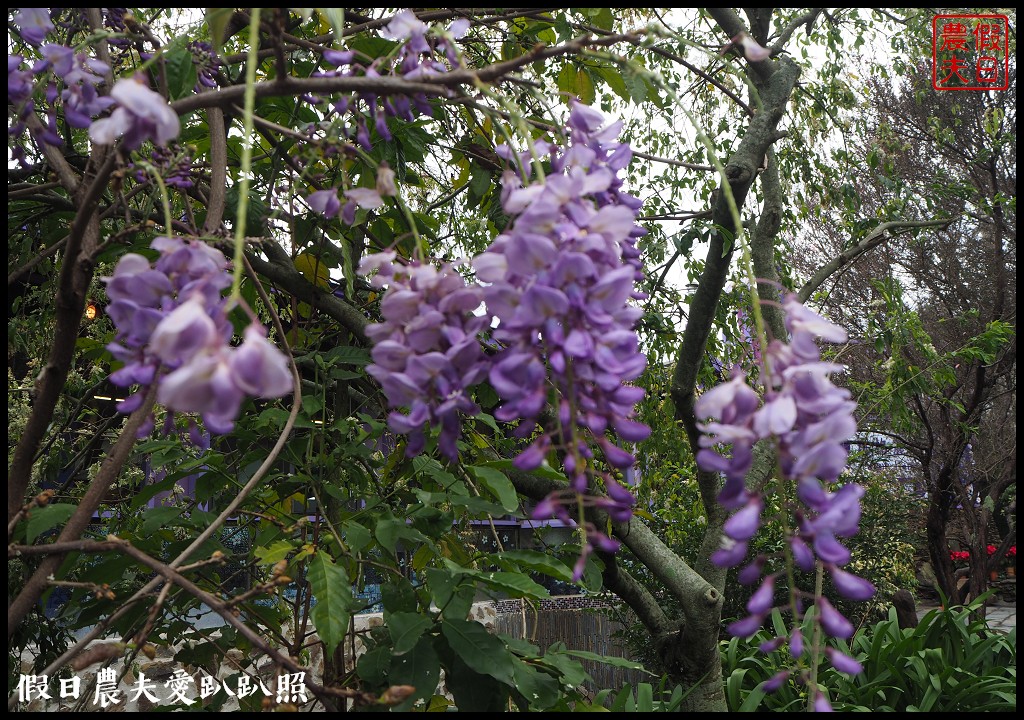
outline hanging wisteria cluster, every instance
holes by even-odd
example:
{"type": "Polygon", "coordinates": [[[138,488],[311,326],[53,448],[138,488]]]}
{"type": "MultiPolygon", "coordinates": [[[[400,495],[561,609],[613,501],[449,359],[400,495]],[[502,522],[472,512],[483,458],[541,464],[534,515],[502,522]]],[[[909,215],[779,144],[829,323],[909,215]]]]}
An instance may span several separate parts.
{"type": "MultiPolygon", "coordinates": [[[[245,397],[280,397],[293,389],[288,360],[267,338],[265,329],[255,319],[245,330],[242,344],[232,347],[232,327],[227,317],[228,301],[221,292],[232,283],[224,254],[201,241],[159,236],[150,245],[160,255],[154,263],[136,252],[123,255],[107,282],[108,312],[118,332],[107,348],[123,366],[109,376],[114,385],[139,388],[117,406],[125,414],[139,408],[150,386],[157,384],[157,400],[169,409],[166,429],[173,427],[173,412],[198,413],[209,432],[224,433],[231,431],[245,397]]],[[[140,76],[117,80],[106,97],[96,91],[110,67],[96,59],[59,44],[42,44],[55,28],[48,9],[21,9],[13,19],[23,39],[39,48],[41,57],[29,71],[22,69],[23,57],[11,55],[8,62],[9,100],[16,108],[11,134],[20,135],[25,129],[24,119],[33,111],[32,89],[37,77],[51,77],[47,89],[49,126],[37,133],[40,142],[56,146],[63,143],[55,128],[55,104],[60,98],[69,126],[88,130],[91,141],[104,146],[120,140],[123,151],[134,151],[147,142],[155,143],[148,166],[161,173],[167,185],[185,190],[192,186],[190,158],[176,157],[166,146],[180,134],[180,119],[161,95],[150,88],[140,76]],[[110,107],[114,108],[108,117],[94,119],[110,107]],[[56,80],[64,86],[59,93],[56,80]]],[[[193,44],[192,49],[201,85],[212,88],[219,61],[208,45],[193,44]]],[[[103,14],[105,24],[123,30],[123,15],[115,9],[103,14]]],[[[145,436],[155,427],[152,415],[138,433],[145,436]]],[[[204,444],[192,420],[194,441],[204,444]]]]}
{"type": "MultiPolygon", "coordinates": [[[[779,470],[784,481],[794,484],[798,504],[787,541],[795,566],[806,572],[814,571],[816,559],[822,562],[839,594],[853,600],[867,600],[875,593],[872,584],[842,569],[850,559],[850,553],[837,539],[857,534],[863,488],[849,483],[830,493],[825,487],[837,481],[849,455],[845,443],[857,432],[853,412],[856,406],[848,391],[832,384],[830,375],[844,371],[843,365],[823,361],[816,341],[845,342],[847,333],[799,303],[792,294],[783,301],[790,343],[775,339],[766,347],[761,365],[765,385],[764,402],[745,382],[745,375],[737,368],[731,380],[701,395],[694,408],[698,419],[717,419],[700,426],[706,434],[696,458],[701,469],[723,473],[726,481],[718,499],[725,507],[737,511],[725,522],[723,545],[711,558],[720,567],[736,567],[747,557],[748,544],[762,524],[765,501],[760,491],[750,491],[744,481],[753,464],[755,443],[769,438],[778,449],[779,470]]],[[[732,634],[746,638],[756,633],[776,604],[775,573],[761,578],[767,558],[760,555],[740,571],[739,580],[749,585],[761,579],[761,586],[746,605],[749,615],[728,627],[732,634]]],[[[829,636],[846,639],[853,634],[853,626],[823,597],[817,597],[815,620],[829,636]]],[[[861,671],[858,662],[830,648],[827,653],[836,669],[853,673],[861,671]]],[[[787,640],[794,659],[803,655],[803,639],[796,626],[787,640]]],[[[786,670],[767,689],[776,689],[790,674],[786,670]]],[[[777,648],[784,641],[780,637],[765,649],[777,648]]]]}
{"type": "MultiPolygon", "coordinates": [[[[200,414],[207,429],[216,434],[231,431],[245,396],[280,397],[293,389],[287,358],[267,339],[265,329],[255,321],[246,328],[242,345],[231,347],[232,327],[227,317],[228,301],[221,292],[232,283],[223,253],[199,241],[189,241],[173,237],[158,237],[150,245],[161,254],[154,264],[140,254],[128,253],[120,259],[112,276],[105,279],[110,303],[106,309],[117,329],[115,340],[107,348],[124,366],[110,375],[111,382],[122,387],[140,387],[117,407],[127,414],[141,405],[147,390],[154,382],[158,384],[157,400],[172,411],[200,414]]],[[[153,428],[152,419],[139,433],[148,434],[153,428]]]]}
{"type": "MultiPolygon", "coordinates": [[[[464,35],[470,24],[466,19],[457,19],[445,30],[428,26],[417,18],[411,10],[406,9],[398,12],[383,30],[384,38],[402,42],[395,55],[375,59],[367,64],[353,51],[325,50],[322,58],[332,69],[316,72],[313,76],[328,77],[359,77],[374,78],[391,75],[410,80],[449,72],[451,67],[459,67],[460,55],[455,41],[464,35]]],[[[380,98],[375,91],[341,96],[328,104],[320,96],[306,96],[313,105],[324,105],[326,124],[334,117],[352,121],[344,134],[368,152],[372,150],[368,120],[372,122],[379,136],[388,142],[393,138],[386,121],[389,116],[412,122],[418,115],[432,116],[433,110],[426,95],[421,92],[408,95],[397,93],[380,98]]],[[[319,125],[308,128],[312,138],[319,125]]]]}
{"type": "MultiPolygon", "coordinates": [[[[56,126],[58,108],[70,128],[92,130],[98,116],[115,104],[127,105],[128,110],[114,110],[118,118],[100,121],[100,133],[109,132],[106,139],[94,139],[98,142],[112,142],[115,137],[135,128],[125,121],[124,112],[157,121],[147,131],[141,130],[136,134],[128,133],[126,147],[134,150],[143,140],[161,137],[163,142],[177,135],[178,119],[161,96],[145,88],[149,95],[119,81],[111,91],[110,96],[100,94],[98,88],[105,83],[103,76],[111,71],[109,65],[83,51],[55,43],[44,43],[55,28],[49,8],[20,8],[12,19],[23,40],[37,48],[41,57],[29,68],[23,68],[24,57],[16,54],[8,55],[8,83],[9,103],[13,109],[14,122],[9,129],[9,137],[16,140],[27,128],[26,120],[37,110],[45,111],[47,126],[32,129],[34,139],[41,144],[59,146],[65,143],[56,126]],[[37,108],[32,96],[36,82],[46,82],[45,106],[37,108]],[[151,113],[157,113],[158,119],[151,117],[151,113]]],[[[124,30],[123,9],[103,8],[102,19],[105,27],[115,31],[124,30]]],[[[10,143],[12,159],[25,164],[24,151],[21,143],[10,143]]],[[[123,38],[111,38],[111,44],[128,42],[123,38]]],[[[84,17],[78,17],[75,21],[86,26],[84,17]]]]}
{"type": "MultiPolygon", "coordinates": [[[[635,463],[633,455],[620,444],[642,441],[650,429],[635,419],[635,406],[645,391],[627,383],[639,377],[647,364],[633,328],[641,311],[628,303],[640,274],[635,240],[645,232],[635,223],[639,200],[622,192],[618,174],[632,158],[629,146],[616,142],[622,123],[606,124],[603,114],[574,102],[568,120],[568,144],[563,150],[542,142],[531,151],[550,155],[551,175],[535,178],[526,152],[503,178],[502,206],[514,222],[472,264],[480,284],[467,287],[449,265],[439,271],[417,263],[399,268],[392,254],[369,257],[362,270],[381,268],[374,285],[389,285],[381,306],[385,322],[370,327],[367,334],[376,342],[369,371],[381,382],[391,407],[409,407],[408,415],[393,411],[388,422],[393,431],[409,435],[409,454],[423,450],[425,425],[441,426],[439,445],[446,456],[455,459],[460,413],[478,411],[465,391],[486,376],[502,401],[494,416],[505,422],[519,421],[514,435],[530,441],[513,462],[523,470],[535,469],[556,451],[570,480],[570,491],[553,494],[538,505],[535,515],[569,520],[581,501],[605,509],[616,522],[629,519],[634,498],[607,470],[596,470],[595,451],[599,451],[606,467],[625,470],[635,463]],[[500,350],[491,357],[481,353],[476,335],[491,326],[500,350]],[[591,485],[596,477],[603,479],[604,494],[591,485]],[[554,406],[553,418],[544,416],[554,406]]],[[[584,522],[586,543],[575,572],[578,579],[593,545],[614,551],[618,543],[584,522]]],[[[504,157],[516,160],[511,150],[504,148],[504,157]]]]}
{"type": "Polygon", "coordinates": [[[401,265],[394,263],[395,253],[388,252],[365,257],[359,268],[363,273],[379,270],[370,283],[377,287],[389,286],[380,304],[384,322],[368,326],[367,335],[375,343],[372,352],[373,362],[366,371],[380,382],[391,407],[409,407],[408,415],[394,410],[389,416],[389,426],[397,432],[408,435],[407,455],[422,453],[426,442],[424,428],[441,426],[438,449],[453,462],[458,456],[457,442],[461,427],[459,414],[476,415],[479,410],[468,390],[486,377],[488,364],[478,336],[488,327],[489,317],[473,314],[484,298],[479,287],[467,286],[462,276],[446,263],[439,268],[421,264],[401,265]]]}

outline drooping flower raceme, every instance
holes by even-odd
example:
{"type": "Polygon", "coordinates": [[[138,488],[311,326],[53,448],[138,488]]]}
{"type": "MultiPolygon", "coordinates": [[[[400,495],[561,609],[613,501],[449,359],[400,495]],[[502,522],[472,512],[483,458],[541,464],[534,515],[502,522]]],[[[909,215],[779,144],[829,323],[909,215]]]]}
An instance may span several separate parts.
{"type": "MultiPolygon", "coordinates": [[[[568,517],[567,508],[576,508],[579,496],[606,509],[616,522],[630,518],[633,495],[608,473],[602,474],[607,495],[596,496],[587,473],[596,448],[608,466],[624,470],[634,465],[634,457],[621,444],[639,442],[649,436],[649,428],[635,420],[635,406],[645,391],[627,383],[639,377],[647,364],[633,328],[642,311],[627,302],[638,295],[633,287],[640,274],[634,240],[645,232],[635,224],[639,200],[620,191],[619,173],[631,159],[631,148],[616,141],[622,123],[606,124],[603,115],[588,107],[574,102],[569,117],[569,145],[561,154],[551,146],[538,145],[535,151],[553,150],[552,173],[542,180],[533,180],[526,161],[521,172],[509,171],[504,176],[503,207],[515,221],[473,263],[489,309],[499,321],[493,336],[506,346],[488,375],[502,402],[494,416],[503,421],[520,420],[516,435],[534,440],[514,461],[520,469],[538,468],[552,448],[562,449],[572,493],[551,496],[537,508],[536,515],[568,517]],[[553,387],[556,419],[538,426],[553,387]]],[[[575,572],[582,573],[582,562],[594,544],[613,550],[616,542],[587,527],[588,542],[575,572]]]]}
{"type": "Polygon", "coordinates": [[[13,18],[13,22],[18,28],[23,39],[30,44],[37,46],[42,43],[48,33],[54,30],[54,26],[50,16],[50,10],[46,8],[20,8],[13,18]]]}
{"type": "MultiPolygon", "coordinates": [[[[97,87],[103,83],[102,75],[109,71],[109,66],[99,60],[60,44],[48,43],[38,48],[39,57],[28,71],[21,69],[22,57],[18,55],[9,56],[8,70],[9,103],[12,107],[14,121],[8,131],[12,141],[18,138],[26,131],[28,117],[36,111],[45,111],[47,123],[32,132],[37,142],[60,147],[64,142],[57,128],[58,109],[62,110],[64,118],[69,126],[75,128],[88,128],[96,117],[114,102],[110,97],[99,94],[97,87]],[[41,97],[32,98],[35,84],[46,88],[41,97]]],[[[12,159],[23,161],[24,149],[19,142],[11,144],[12,159]]]]}
{"type": "MultiPolygon", "coordinates": [[[[635,442],[646,438],[650,430],[633,419],[635,403],[643,397],[643,390],[623,384],[637,378],[647,365],[633,328],[641,310],[626,303],[634,295],[635,267],[629,262],[635,229],[635,209],[621,202],[614,194],[615,173],[629,161],[629,148],[607,140],[618,132],[617,125],[601,131],[602,120],[588,107],[574,103],[569,121],[571,146],[553,165],[564,172],[524,186],[520,175],[510,171],[504,176],[504,210],[516,218],[508,230],[473,262],[490,310],[499,321],[494,336],[508,347],[490,371],[490,381],[504,402],[495,415],[502,420],[521,419],[520,434],[529,437],[547,400],[549,375],[558,390],[561,433],[549,428],[515,461],[523,470],[538,467],[553,439],[568,448],[574,460],[581,450],[573,439],[579,427],[600,447],[608,464],[621,469],[633,465],[631,454],[605,439],[605,432],[613,429],[624,442],[635,442]]],[[[570,459],[569,477],[579,477],[570,459]]]]}
{"type": "Polygon", "coordinates": [[[373,362],[366,371],[380,382],[391,408],[409,408],[408,414],[395,410],[389,414],[388,423],[392,430],[409,437],[406,453],[410,456],[420,453],[426,443],[425,426],[441,428],[438,446],[443,455],[454,461],[458,455],[457,443],[461,426],[460,414],[475,415],[480,410],[469,394],[469,388],[486,378],[487,360],[478,338],[491,321],[486,314],[473,314],[482,304],[483,296],[479,287],[469,286],[450,264],[446,263],[439,268],[415,263],[406,266],[395,263],[395,253],[381,253],[363,259],[359,270],[365,274],[378,269],[370,284],[379,287],[389,285],[381,303],[383,322],[368,326],[367,335],[374,343],[372,354],[373,362]]]}
{"type": "MultiPolygon", "coordinates": [[[[392,253],[366,258],[360,271],[381,270],[371,282],[388,288],[380,306],[385,321],[367,330],[375,345],[370,373],[380,381],[392,407],[409,407],[408,415],[393,411],[388,420],[392,429],[409,435],[409,453],[422,450],[424,425],[441,426],[439,445],[445,456],[455,459],[460,414],[478,411],[465,390],[487,377],[502,401],[494,416],[503,421],[519,421],[515,436],[533,440],[514,462],[520,469],[537,469],[551,449],[561,450],[571,489],[548,497],[535,510],[536,517],[556,515],[568,521],[580,502],[605,509],[615,522],[629,519],[635,499],[609,472],[601,472],[604,494],[593,487],[595,450],[610,468],[628,470],[635,457],[621,445],[646,439],[650,429],[635,419],[635,406],[645,391],[627,384],[643,373],[646,363],[633,328],[641,312],[628,304],[640,276],[636,239],[645,232],[635,223],[640,201],[622,191],[618,173],[630,161],[631,149],[616,140],[622,123],[607,124],[601,113],[574,103],[569,116],[569,143],[562,153],[542,142],[535,150],[551,154],[552,174],[535,180],[527,164],[505,173],[502,198],[504,211],[514,218],[508,230],[472,261],[480,285],[469,286],[448,266],[396,265],[392,253]],[[476,336],[491,326],[491,318],[498,320],[492,335],[501,345],[492,359],[483,354],[476,336]],[[549,405],[556,411],[550,421],[541,417],[549,405]],[[487,314],[473,314],[483,300],[487,314]]],[[[585,545],[575,572],[577,579],[593,546],[614,552],[618,543],[584,522],[585,545]]],[[[419,37],[419,28],[409,19],[400,29],[412,41],[419,37]]],[[[517,159],[508,148],[501,151],[507,159],[517,159]]]]}
{"type": "MultiPolygon", "coordinates": [[[[829,377],[845,369],[840,365],[822,361],[816,341],[844,342],[847,333],[799,303],[791,294],[783,302],[790,341],[772,340],[763,356],[764,402],[736,370],[731,380],[701,395],[695,406],[696,416],[705,421],[697,462],[702,469],[724,473],[725,483],[718,499],[725,507],[736,511],[724,525],[724,545],[711,559],[722,568],[740,565],[747,555],[748,543],[760,527],[764,502],[760,492],[748,489],[744,481],[753,464],[753,444],[768,437],[775,441],[782,478],[795,484],[797,501],[795,528],[787,540],[796,566],[805,571],[813,571],[816,557],[825,565],[839,594],[854,600],[866,600],[875,593],[872,584],[842,569],[851,556],[839,540],[857,533],[863,488],[850,483],[831,493],[824,486],[835,483],[845,466],[848,452],[844,444],[857,432],[852,410],[856,409],[849,392],[834,385],[829,377]]],[[[774,606],[773,575],[769,575],[748,605],[749,616],[729,628],[735,635],[754,635],[774,606]]],[[[819,597],[816,618],[828,635],[845,638],[853,633],[847,621],[824,599],[819,597]]],[[[760,557],[740,572],[741,580],[752,584],[759,578],[766,558],[760,557]]],[[[844,671],[856,664],[845,656],[833,665],[844,671]]],[[[790,642],[793,655],[801,654],[790,642]]]]}
{"type": "MultiPolygon", "coordinates": [[[[332,68],[316,72],[315,77],[367,77],[398,76],[411,80],[449,72],[450,67],[459,67],[461,61],[456,41],[469,29],[469,20],[457,19],[444,29],[429,26],[418,19],[411,9],[398,11],[381,31],[383,38],[401,43],[396,51],[374,61],[368,65],[358,62],[356,53],[350,50],[326,50],[323,54],[324,62],[332,68]]],[[[375,92],[367,91],[341,97],[326,107],[326,115],[351,116],[353,123],[345,129],[346,139],[353,139],[368,152],[372,149],[369,121],[383,140],[390,141],[392,137],[386,118],[395,117],[412,122],[418,114],[431,116],[433,109],[425,93],[379,95],[375,92]]],[[[313,104],[325,104],[325,99],[318,96],[307,96],[313,104]]],[[[310,133],[318,126],[311,126],[310,133]]]]}
{"type": "MultiPolygon", "coordinates": [[[[198,413],[211,433],[230,432],[245,396],[280,397],[293,389],[287,358],[267,339],[265,330],[256,322],[246,328],[242,345],[231,347],[232,329],[227,317],[227,301],[220,292],[231,284],[225,255],[201,242],[159,236],[150,245],[161,253],[154,264],[142,255],[128,253],[120,259],[112,276],[105,279],[110,303],[107,310],[117,329],[115,340],[107,346],[116,359],[125,364],[110,376],[111,382],[122,387],[141,386],[117,407],[127,414],[140,406],[146,391],[154,382],[158,384],[157,400],[173,411],[198,413]]],[[[153,428],[151,423],[145,427],[146,434],[153,428]]]]}

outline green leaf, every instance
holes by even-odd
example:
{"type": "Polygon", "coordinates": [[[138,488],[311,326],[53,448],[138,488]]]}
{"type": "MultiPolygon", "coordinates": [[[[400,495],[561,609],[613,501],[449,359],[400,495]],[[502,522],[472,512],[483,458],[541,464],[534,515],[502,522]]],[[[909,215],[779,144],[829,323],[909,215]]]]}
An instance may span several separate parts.
{"type": "Polygon", "coordinates": [[[630,101],[631,97],[621,73],[617,68],[601,67],[596,69],[596,73],[604,80],[612,91],[621,99],[625,101],[630,101]]]}
{"type": "Polygon", "coordinates": [[[503,642],[478,623],[471,621],[452,619],[447,619],[442,621],[442,632],[452,650],[457,653],[468,666],[479,672],[484,673],[506,684],[512,684],[514,669],[512,658],[503,642]]]}
{"type": "Polygon", "coordinates": [[[606,656],[587,651],[565,649],[564,654],[570,655],[584,659],[626,669],[636,670],[650,674],[654,674],[646,670],[642,663],[633,661],[620,657],[606,656]]]}
{"type": "Polygon", "coordinates": [[[510,688],[488,675],[477,672],[478,668],[458,656],[454,656],[446,673],[445,685],[452,695],[459,710],[466,713],[477,712],[502,712],[506,710],[506,704],[510,688]]]}
{"type": "Polygon", "coordinates": [[[192,61],[192,53],[180,46],[173,46],[163,54],[164,62],[167,72],[167,93],[172,101],[187,95],[191,95],[194,90],[196,82],[196,68],[192,61]]]}
{"type": "Polygon", "coordinates": [[[447,605],[450,600],[458,582],[458,578],[450,572],[442,569],[434,568],[427,568],[425,571],[427,585],[430,590],[432,602],[444,613],[447,605]]]}
{"type": "Polygon", "coordinates": [[[580,69],[577,73],[575,83],[575,92],[580,102],[586,105],[593,105],[596,95],[593,81],[585,69],[580,69]]]}
{"type": "MultiPolygon", "coordinates": [[[[415,693],[403,703],[395,707],[393,711],[400,712],[412,706],[416,700],[431,698],[437,688],[440,677],[440,661],[430,638],[421,638],[409,652],[392,657],[388,677],[389,683],[393,685],[410,685],[416,688],[415,693]]],[[[394,617],[389,618],[389,627],[394,617]]]]}
{"type": "Polygon", "coordinates": [[[643,78],[634,73],[624,74],[624,81],[631,97],[634,103],[641,104],[648,96],[648,87],[643,78]]]}
{"type": "Polygon", "coordinates": [[[471,175],[469,182],[469,191],[471,197],[478,201],[484,197],[491,185],[492,175],[490,171],[474,162],[470,167],[471,175]]]}
{"type": "Polygon", "coordinates": [[[509,513],[513,513],[519,508],[519,500],[518,495],[512,483],[503,473],[492,467],[476,466],[470,466],[468,469],[480,483],[484,485],[499,501],[503,508],[509,513]]]}
{"type": "Polygon", "coordinates": [[[39,535],[67,521],[73,514],[78,506],[70,504],[51,503],[45,506],[32,509],[29,513],[26,528],[26,542],[31,545],[39,535]]]}
{"type": "Polygon", "coordinates": [[[513,667],[515,687],[527,702],[528,707],[523,709],[543,710],[548,708],[558,700],[560,694],[558,681],[555,677],[540,671],[533,666],[517,659],[514,663],[513,667]]]}
{"type": "Polygon", "coordinates": [[[333,348],[322,355],[324,360],[327,365],[337,364],[342,365],[358,365],[362,366],[371,363],[371,358],[369,352],[362,348],[341,345],[333,348]]]}
{"type": "Polygon", "coordinates": [[[559,72],[556,78],[556,85],[559,91],[568,95],[575,95],[576,73],[575,68],[570,64],[566,64],[559,72]]]}
{"type": "Polygon", "coordinates": [[[233,8],[207,8],[206,19],[209,30],[211,41],[216,51],[220,53],[222,49],[228,23],[233,12],[233,8]]]}
{"type": "Polygon", "coordinates": [[[526,568],[533,571],[540,572],[565,582],[572,582],[572,570],[564,563],[552,556],[536,550],[507,550],[501,553],[496,553],[489,556],[492,561],[498,563],[507,568],[512,565],[526,568]]]}
{"type": "MultiPolygon", "coordinates": [[[[563,482],[567,482],[567,476],[545,464],[529,472],[538,477],[545,479],[557,480],[563,482]]],[[[481,466],[493,468],[507,472],[516,469],[512,460],[497,460],[484,463],[481,466]]]]}
{"type": "Polygon", "coordinates": [[[415,591],[411,583],[406,578],[400,578],[387,583],[381,586],[382,603],[386,613],[400,613],[404,612],[415,613],[417,609],[417,599],[415,591]]]}
{"type": "Polygon", "coordinates": [[[285,540],[280,540],[266,547],[256,547],[254,553],[261,563],[270,565],[274,564],[287,557],[288,555],[295,547],[293,543],[285,540]]]}
{"type": "Polygon", "coordinates": [[[653,688],[650,683],[638,683],[636,690],[636,712],[654,712],[653,692],[653,688]]]}
{"type": "Polygon", "coordinates": [[[544,663],[556,669],[561,676],[563,684],[574,686],[578,686],[593,679],[587,673],[579,661],[564,654],[565,648],[564,643],[558,642],[549,647],[544,657],[544,663]]]}
{"type": "Polygon", "coordinates": [[[317,285],[323,288],[330,288],[330,282],[329,269],[325,263],[312,253],[307,252],[303,252],[296,257],[293,262],[296,269],[312,284],[317,285]]]}
{"type": "Polygon", "coordinates": [[[433,620],[416,612],[396,612],[388,615],[385,619],[392,641],[394,655],[402,655],[416,646],[423,633],[433,625],[433,620]]]}
{"type": "Polygon", "coordinates": [[[399,540],[406,540],[405,549],[412,550],[412,544],[426,541],[425,536],[414,528],[407,526],[404,520],[388,517],[384,517],[379,520],[375,529],[375,534],[380,544],[392,553],[396,551],[399,540]]]}
{"type": "Polygon", "coordinates": [[[319,10],[328,18],[334,32],[334,39],[339,40],[344,37],[345,12],[343,8],[323,8],[319,10]]]}
{"type": "Polygon", "coordinates": [[[144,519],[140,529],[143,536],[151,535],[168,524],[184,512],[184,508],[180,507],[153,507],[144,512],[144,519]]]}
{"type": "Polygon", "coordinates": [[[309,564],[307,575],[316,602],[311,612],[311,618],[324,645],[326,654],[332,654],[337,646],[344,638],[348,629],[351,608],[353,603],[350,581],[347,573],[332,562],[324,552],[319,552],[314,555],[309,564]]]}
{"type": "Polygon", "coordinates": [[[344,536],[349,548],[355,552],[359,552],[368,546],[372,540],[370,532],[367,528],[357,522],[349,520],[344,523],[344,536]]]}
{"type": "Polygon", "coordinates": [[[525,575],[514,572],[474,572],[473,576],[483,584],[504,592],[513,597],[523,597],[540,598],[549,596],[548,590],[525,575]]]}
{"type": "Polygon", "coordinates": [[[614,17],[610,8],[599,8],[594,15],[592,15],[590,19],[591,23],[597,27],[607,31],[612,31],[614,24],[614,17]]]}
{"type": "Polygon", "coordinates": [[[390,648],[383,646],[368,651],[359,657],[356,666],[359,676],[368,683],[372,685],[379,685],[385,683],[392,658],[390,648]]]}
{"type": "Polygon", "coordinates": [[[440,484],[446,491],[458,482],[454,475],[443,468],[437,461],[432,458],[422,456],[418,456],[412,459],[413,468],[416,473],[425,475],[433,479],[440,484]]]}

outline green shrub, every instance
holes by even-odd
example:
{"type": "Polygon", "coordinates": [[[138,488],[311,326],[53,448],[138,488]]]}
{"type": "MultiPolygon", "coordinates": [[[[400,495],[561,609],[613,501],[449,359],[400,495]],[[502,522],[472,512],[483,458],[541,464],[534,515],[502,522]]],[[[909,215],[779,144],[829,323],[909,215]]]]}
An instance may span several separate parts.
{"type": "MultiPolygon", "coordinates": [[[[823,662],[817,680],[837,711],[949,712],[960,711],[1016,711],[1016,629],[1007,634],[992,632],[981,619],[971,619],[971,612],[979,606],[975,605],[928,612],[916,629],[899,629],[894,609],[887,619],[859,631],[848,643],[837,641],[834,646],[857,659],[864,667],[864,673],[854,677],[840,673],[823,662]]],[[[760,653],[757,645],[773,636],[763,630],[749,640],[733,639],[723,643],[723,668],[728,706],[733,711],[798,711],[806,707],[806,689],[789,680],[780,690],[767,696],[760,687],[788,664],[790,659],[785,649],[767,654],[760,653]]],[[[782,616],[776,612],[772,619],[777,635],[785,631],[782,616]]]]}

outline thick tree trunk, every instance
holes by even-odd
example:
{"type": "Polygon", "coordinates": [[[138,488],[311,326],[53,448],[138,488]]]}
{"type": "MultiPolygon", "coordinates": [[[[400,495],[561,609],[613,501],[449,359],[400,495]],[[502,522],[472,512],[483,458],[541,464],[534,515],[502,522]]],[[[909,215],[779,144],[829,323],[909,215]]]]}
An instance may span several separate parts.
{"type": "Polygon", "coordinates": [[[680,685],[690,691],[680,708],[680,712],[724,712],[728,710],[724,694],[719,638],[722,596],[717,593],[717,601],[711,600],[703,607],[696,607],[691,610],[691,618],[682,630],[673,635],[655,639],[659,655],[672,683],[680,685]]]}

